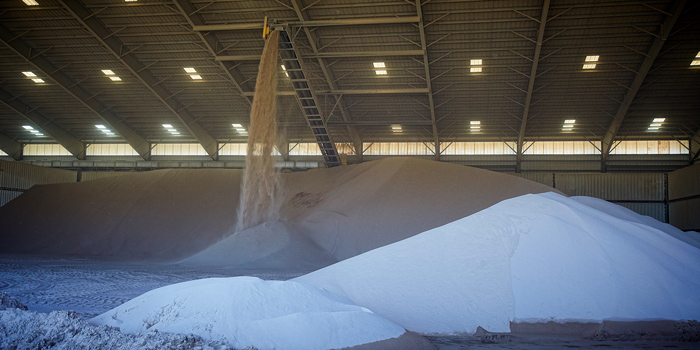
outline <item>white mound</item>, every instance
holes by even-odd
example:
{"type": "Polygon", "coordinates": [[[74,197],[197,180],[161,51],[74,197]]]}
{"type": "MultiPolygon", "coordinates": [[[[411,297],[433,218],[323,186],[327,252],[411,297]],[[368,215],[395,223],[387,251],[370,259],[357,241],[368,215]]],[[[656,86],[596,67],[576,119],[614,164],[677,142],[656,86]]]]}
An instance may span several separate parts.
{"type": "Polygon", "coordinates": [[[396,243],[373,250],[296,279],[347,298],[395,322],[406,329],[422,333],[474,332],[479,325],[490,331],[508,332],[511,321],[587,320],[624,319],[640,320],[657,319],[700,319],[700,250],[650,226],[621,219],[553,192],[508,199],[480,212],[396,243]]]}
{"type": "Polygon", "coordinates": [[[266,281],[251,277],[237,277],[197,280],[168,286],[150,291],[89,321],[93,324],[119,327],[122,332],[133,334],[154,330],[167,333],[194,334],[206,340],[220,341],[238,348],[253,346],[259,349],[322,349],[343,348],[400,337],[405,333],[404,329],[364,308],[355,305],[345,299],[306,285],[294,282],[266,281]]]}

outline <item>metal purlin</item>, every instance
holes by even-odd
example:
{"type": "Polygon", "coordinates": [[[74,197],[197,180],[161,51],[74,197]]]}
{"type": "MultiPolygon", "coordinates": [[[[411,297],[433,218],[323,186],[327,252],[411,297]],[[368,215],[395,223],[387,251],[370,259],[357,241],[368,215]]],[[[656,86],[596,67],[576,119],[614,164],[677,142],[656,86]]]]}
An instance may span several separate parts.
{"type": "Polygon", "coordinates": [[[341,164],[339,156],[335,144],[332,139],[317,103],[316,98],[311,89],[309,83],[304,74],[293,44],[286,30],[280,30],[279,43],[279,54],[291,81],[297,96],[297,100],[306,118],[307,123],[311,129],[325,161],[326,167],[333,167],[341,164]]]}

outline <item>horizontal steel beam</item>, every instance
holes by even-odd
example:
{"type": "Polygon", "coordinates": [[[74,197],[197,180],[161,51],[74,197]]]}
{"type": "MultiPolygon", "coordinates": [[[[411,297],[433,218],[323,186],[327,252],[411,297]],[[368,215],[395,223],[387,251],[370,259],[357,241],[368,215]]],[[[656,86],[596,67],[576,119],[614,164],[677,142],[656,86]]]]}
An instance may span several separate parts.
{"type": "MultiPolygon", "coordinates": [[[[315,93],[319,95],[342,95],[369,94],[425,94],[428,90],[424,88],[419,88],[415,89],[359,89],[345,90],[323,91],[316,91],[315,93]]],[[[279,96],[296,96],[296,91],[278,91],[277,94],[279,96]]],[[[254,92],[244,92],[243,95],[247,97],[254,96],[254,92]]]]}
{"type": "MultiPolygon", "coordinates": [[[[304,21],[294,21],[277,24],[278,27],[283,25],[299,27],[343,26],[354,25],[394,24],[411,23],[419,22],[418,16],[408,16],[406,17],[393,17],[371,18],[347,19],[320,20],[304,21]]],[[[233,24],[211,25],[198,25],[193,27],[194,31],[216,31],[239,30],[254,30],[263,28],[263,22],[258,22],[254,23],[243,23],[233,24]]],[[[274,24],[270,26],[274,29],[276,25],[274,24]]]]}
{"type": "MultiPolygon", "coordinates": [[[[396,50],[394,51],[369,51],[337,52],[325,52],[316,54],[304,55],[303,58],[321,58],[366,57],[389,56],[421,56],[425,52],[422,50],[396,50]]],[[[221,55],[219,56],[215,56],[215,60],[220,62],[223,61],[260,61],[260,55],[221,55]]]]}
{"type": "Polygon", "coordinates": [[[337,126],[385,126],[395,124],[399,124],[403,126],[431,126],[433,121],[427,120],[423,121],[389,120],[378,120],[362,121],[354,120],[352,121],[338,121],[328,122],[328,125],[337,126]]]}
{"type": "Polygon", "coordinates": [[[22,144],[12,139],[4,134],[0,133],[0,150],[4,151],[9,156],[15,160],[21,160],[22,156],[22,144]]]}

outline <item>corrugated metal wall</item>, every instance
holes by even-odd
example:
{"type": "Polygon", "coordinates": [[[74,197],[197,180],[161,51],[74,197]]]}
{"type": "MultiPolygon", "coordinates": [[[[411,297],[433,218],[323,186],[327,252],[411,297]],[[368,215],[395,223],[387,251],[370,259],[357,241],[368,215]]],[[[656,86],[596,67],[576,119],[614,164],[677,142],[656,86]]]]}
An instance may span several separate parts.
{"type": "Polygon", "coordinates": [[[129,172],[102,171],[82,171],[84,172],[80,172],[80,182],[83,182],[97,179],[109,177],[118,176],[125,174],[128,174],[129,172]]]}
{"type": "Polygon", "coordinates": [[[696,164],[691,166],[669,173],[668,178],[668,188],[670,205],[669,208],[670,223],[679,228],[686,230],[691,230],[700,232],[700,164],[696,164]]]}
{"type": "Polygon", "coordinates": [[[20,162],[0,160],[0,206],[4,205],[31,187],[36,184],[68,183],[77,181],[77,173],[73,171],[36,166],[20,162]]]}

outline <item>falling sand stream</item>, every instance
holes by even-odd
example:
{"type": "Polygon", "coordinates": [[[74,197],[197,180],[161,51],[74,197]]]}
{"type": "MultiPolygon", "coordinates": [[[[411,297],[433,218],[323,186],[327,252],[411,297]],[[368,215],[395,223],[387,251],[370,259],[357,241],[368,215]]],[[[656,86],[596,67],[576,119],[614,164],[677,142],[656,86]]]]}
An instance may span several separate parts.
{"type": "Polygon", "coordinates": [[[277,62],[279,31],[272,31],[268,36],[261,59],[255,89],[250,118],[249,137],[247,147],[246,165],[241,192],[241,199],[238,211],[238,219],[236,231],[241,231],[268,221],[278,219],[279,211],[279,179],[272,154],[276,139],[276,116],[277,62]]]}

